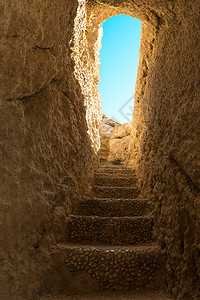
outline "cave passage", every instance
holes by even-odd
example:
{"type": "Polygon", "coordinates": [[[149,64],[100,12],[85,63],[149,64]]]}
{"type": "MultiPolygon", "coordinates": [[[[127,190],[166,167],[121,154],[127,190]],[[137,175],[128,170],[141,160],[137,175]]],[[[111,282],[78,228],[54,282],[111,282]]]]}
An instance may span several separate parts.
{"type": "Polygon", "coordinates": [[[134,89],[136,80],[139,56],[139,52],[141,29],[141,21],[126,15],[118,15],[108,19],[102,24],[103,28],[102,47],[100,53],[101,66],[100,67],[100,80],[98,88],[102,101],[102,112],[114,120],[120,123],[131,123],[132,121],[134,98],[134,89]]]}

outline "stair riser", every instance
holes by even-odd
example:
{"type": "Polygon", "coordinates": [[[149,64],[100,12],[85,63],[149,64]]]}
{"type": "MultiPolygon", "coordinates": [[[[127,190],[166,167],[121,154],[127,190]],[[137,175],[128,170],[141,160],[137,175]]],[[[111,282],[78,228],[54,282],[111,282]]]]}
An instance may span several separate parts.
{"type": "Polygon", "coordinates": [[[134,216],[141,216],[148,212],[150,209],[148,204],[147,201],[141,200],[118,200],[112,199],[114,200],[105,199],[101,200],[101,199],[90,198],[92,199],[87,199],[80,202],[79,207],[75,212],[74,210],[74,214],[86,216],[92,216],[113,217],[134,216]]]}
{"type": "Polygon", "coordinates": [[[149,247],[127,248],[119,249],[113,248],[113,250],[106,248],[99,248],[79,246],[61,245],[61,247],[56,248],[51,254],[51,264],[49,264],[47,269],[42,273],[41,288],[43,294],[61,295],[70,295],[79,293],[81,294],[91,292],[107,290],[132,290],[145,289],[152,290],[162,288],[162,284],[165,276],[163,271],[165,266],[165,257],[158,247],[149,247]]]}
{"type": "Polygon", "coordinates": [[[80,254],[75,251],[70,251],[66,253],[65,266],[71,274],[76,276],[82,272],[86,274],[91,278],[90,289],[92,280],[95,280],[94,289],[103,290],[109,289],[110,290],[131,290],[137,288],[143,288],[150,284],[152,285],[156,277],[159,268],[158,263],[160,254],[158,252],[142,253],[136,253],[129,251],[125,251],[121,252],[117,251],[109,252],[101,252],[94,250],[92,251],[84,251],[80,254]]]}
{"type": "Polygon", "coordinates": [[[121,188],[115,187],[117,188],[107,187],[103,187],[95,186],[92,188],[91,195],[92,196],[99,198],[107,198],[126,199],[132,199],[136,198],[139,194],[140,193],[138,189],[136,188],[121,188]]]}
{"type": "Polygon", "coordinates": [[[98,176],[100,177],[95,177],[94,181],[94,185],[99,186],[113,186],[120,187],[133,187],[137,185],[137,182],[135,178],[113,178],[107,177],[107,178],[98,176]]]}
{"type": "Polygon", "coordinates": [[[100,175],[105,174],[106,176],[106,174],[111,176],[115,176],[116,178],[116,176],[121,177],[131,176],[135,177],[135,172],[132,170],[125,170],[121,169],[123,170],[117,169],[119,170],[109,169],[99,169],[95,171],[95,174],[100,175]]]}
{"type": "Polygon", "coordinates": [[[151,240],[152,223],[152,219],[148,218],[103,218],[81,217],[72,217],[70,223],[69,222],[70,234],[69,241],[78,242],[87,242],[100,243],[114,245],[135,245],[149,243],[151,240]]]}

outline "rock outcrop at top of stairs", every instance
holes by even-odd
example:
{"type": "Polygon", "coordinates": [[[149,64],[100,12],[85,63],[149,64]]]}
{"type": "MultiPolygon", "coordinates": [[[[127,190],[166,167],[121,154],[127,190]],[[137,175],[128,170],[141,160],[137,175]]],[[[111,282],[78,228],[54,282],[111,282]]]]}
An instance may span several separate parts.
{"type": "Polygon", "coordinates": [[[129,156],[131,142],[132,140],[131,136],[132,128],[132,124],[127,123],[123,124],[121,124],[115,121],[104,114],[103,113],[102,121],[101,123],[99,133],[100,131],[100,137],[101,145],[100,149],[98,153],[101,162],[108,162],[112,163],[117,164],[125,163],[127,160],[129,156]]]}

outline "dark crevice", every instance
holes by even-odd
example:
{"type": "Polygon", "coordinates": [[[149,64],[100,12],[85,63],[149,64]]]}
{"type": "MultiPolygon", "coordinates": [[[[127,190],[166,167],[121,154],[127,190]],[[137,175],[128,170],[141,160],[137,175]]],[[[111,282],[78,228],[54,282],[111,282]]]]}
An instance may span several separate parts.
{"type": "Polygon", "coordinates": [[[17,98],[10,99],[6,99],[4,100],[8,102],[15,101],[20,101],[24,102],[23,101],[27,102],[29,101],[33,101],[36,99],[31,99],[31,98],[41,92],[45,87],[44,86],[36,92],[30,95],[24,96],[17,98]]]}
{"type": "Polygon", "coordinates": [[[36,99],[30,99],[34,96],[35,96],[41,92],[45,87],[43,87],[45,86],[41,87],[41,89],[40,89],[36,92],[30,95],[24,96],[20,98],[19,98],[15,100],[22,101],[26,101],[24,102],[33,101],[36,99]]]}
{"type": "Polygon", "coordinates": [[[32,94],[25,96],[24,96],[17,98],[6,99],[4,100],[8,102],[15,101],[33,101],[36,99],[32,99],[30,98],[36,95],[42,91],[42,90],[46,88],[47,84],[48,85],[52,82],[56,82],[56,81],[55,77],[53,77],[50,82],[49,82],[44,86],[42,86],[39,90],[32,94]]]}
{"type": "Polygon", "coordinates": [[[150,9],[149,10],[153,17],[154,16],[156,18],[157,22],[156,28],[157,30],[160,26],[161,25],[165,22],[164,21],[154,10],[150,9]]]}
{"type": "Polygon", "coordinates": [[[6,35],[5,37],[9,39],[10,38],[19,38],[20,36],[16,34],[12,34],[14,35],[6,35]]]}
{"type": "Polygon", "coordinates": [[[39,247],[39,244],[36,244],[34,245],[33,246],[34,249],[39,249],[40,245],[39,247]]]}
{"type": "Polygon", "coordinates": [[[33,49],[37,49],[46,50],[50,51],[53,56],[55,57],[55,55],[52,49],[54,48],[52,47],[48,47],[44,48],[46,47],[41,47],[37,45],[35,45],[33,49]]]}
{"type": "Polygon", "coordinates": [[[69,99],[69,98],[66,92],[62,91],[61,91],[63,95],[69,99]]]}
{"type": "Polygon", "coordinates": [[[200,192],[200,190],[198,186],[194,183],[192,179],[188,174],[183,168],[177,160],[171,155],[169,157],[171,161],[175,163],[178,167],[181,173],[184,174],[185,178],[186,176],[186,179],[188,182],[190,184],[194,187],[196,191],[200,192]]]}

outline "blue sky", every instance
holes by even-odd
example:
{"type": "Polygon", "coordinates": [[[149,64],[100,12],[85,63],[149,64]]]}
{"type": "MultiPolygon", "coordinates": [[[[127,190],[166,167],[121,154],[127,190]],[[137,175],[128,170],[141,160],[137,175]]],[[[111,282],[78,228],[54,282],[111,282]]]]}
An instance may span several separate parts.
{"type": "Polygon", "coordinates": [[[103,30],[104,32],[102,40],[102,48],[100,52],[101,65],[100,70],[100,80],[98,88],[102,101],[102,112],[121,123],[131,122],[133,110],[133,98],[135,87],[139,56],[140,37],[141,31],[141,23],[138,19],[123,15],[118,15],[107,20],[103,25],[103,30]]]}

